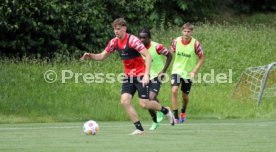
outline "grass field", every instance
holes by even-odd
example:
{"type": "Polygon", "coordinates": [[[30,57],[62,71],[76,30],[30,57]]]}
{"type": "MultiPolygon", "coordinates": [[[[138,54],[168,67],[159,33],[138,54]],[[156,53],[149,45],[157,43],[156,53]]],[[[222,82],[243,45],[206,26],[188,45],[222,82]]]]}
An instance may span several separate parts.
{"type": "MultiPolygon", "coordinates": [[[[158,130],[154,131],[148,131],[147,129],[145,134],[140,136],[132,136],[128,135],[132,130],[133,125],[129,122],[98,122],[100,126],[100,132],[94,136],[89,136],[82,133],[82,123],[44,123],[10,124],[0,124],[0,152],[47,152],[52,151],[65,152],[89,152],[110,152],[169,152],[167,151],[175,152],[179,151],[196,152],[273,152],[276,148],[276,120],[212,120],[206,119],[204,120],[187,120],[187,124],[181,125],[171,126],[164,121],[158,130]]],[[[149,129],[150,122],[144,122],[144,128],[149,129]]]]}

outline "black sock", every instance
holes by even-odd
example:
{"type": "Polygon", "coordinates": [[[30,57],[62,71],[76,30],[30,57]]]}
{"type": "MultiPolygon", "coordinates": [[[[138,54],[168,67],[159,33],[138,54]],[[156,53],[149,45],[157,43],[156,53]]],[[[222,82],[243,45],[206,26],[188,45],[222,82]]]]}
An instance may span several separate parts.
{"type": "Polygon", "coordinates": [[[137,129],[143,131],[144,131],[144,130],[140,122],[141,121],[138,121],[134,123],[134,124],[136,128],[137,129]]]}
{"type": "Polygon", "coordinates": [[[157,120],[156,111],[152,110],[148,110],[152,118],[153,122],[157,123],[157,120]]]}
{"type": "Polygon", "coordinates": [[[178,108],[177,110],[173,110],[174,115],[175,119],[179,119],[178,112],[178,108]]]}
{"type": "Polygon", "coordinates": [[[161,111],[165,116],[169,111],[168,110],[168,109],[162,106],[161,111]]]}

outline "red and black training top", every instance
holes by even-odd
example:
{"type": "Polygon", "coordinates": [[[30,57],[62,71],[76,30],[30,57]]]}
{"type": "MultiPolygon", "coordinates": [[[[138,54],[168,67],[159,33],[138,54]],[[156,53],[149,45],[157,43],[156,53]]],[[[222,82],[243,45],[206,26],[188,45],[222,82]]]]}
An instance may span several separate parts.
{"type": "Polygon", "coordinates": [[[123,41],[116,37],[109,41],[109,42],[106,48],[105,47],[105,51],[109,53],[114,52],[117,50],[121,58],[124,65],[124,69],[126,76],[131,76],[135,77],[139,76],[143,76],[145,72],[145,63],[140,53],[145,47],[143,44],[136,36],[128,34],[125,34],[123,41]]]}

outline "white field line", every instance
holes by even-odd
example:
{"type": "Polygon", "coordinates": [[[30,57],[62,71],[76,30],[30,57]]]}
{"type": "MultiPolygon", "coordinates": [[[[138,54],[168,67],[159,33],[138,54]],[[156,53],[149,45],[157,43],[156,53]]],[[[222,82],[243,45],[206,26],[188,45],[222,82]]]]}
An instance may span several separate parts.
{"type": "MultiPolygon", "coordinates": [[[[208,123],[199,123],[201,122],[195,123],[189,123],[183,124],[186,126],[195,126],[193,125],[200,126],[204,125],[213,126],[234,126],[238,125],[243,126],[275,126],[276,124],[276,122],[273,121],[269,122],[263,122],[259,121],[261,122],[236,122],[238,123],[230,122],[222,123],[220,122],[216,123],[212,122],[208,123]]],[[[19,130],[34,130],[53,129],[71,129],[82,128],[82,127],[81,123],[80,125],[62,126],[47,126],[31,127],[33,126],[25,127],[16,127],[15,123],[14,125],[13,123],[11,127],[6,127],[6,123],[4,128],[0,126],[0,131],[19,130]]],[[[121,125],[117,124],[115,125],[112,123],[99,123],[101,128],[115,128],[128,127],[133,126],[130,122],[130,125],[121,125]]],[[[163,123],[159,125],[166,126],[171,125],[169,124],[163,124],[163,123]]],[[[145,126],[151,126],[149,125],[142,125],[145,126]]],[[[63,124],[66,125],[66,124],[67,123],[63,124]]],[[[181,124],[179,125],[184,125],[182,124],[181,124]]]]}

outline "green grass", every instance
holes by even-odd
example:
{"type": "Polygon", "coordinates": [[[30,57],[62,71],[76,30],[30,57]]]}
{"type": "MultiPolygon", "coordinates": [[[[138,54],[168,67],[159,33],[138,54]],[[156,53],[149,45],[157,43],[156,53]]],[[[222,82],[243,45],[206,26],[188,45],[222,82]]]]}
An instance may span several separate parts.
{"type": "MultiPolygon", "coordinates": [[[[190,120],[184,125],[171,126],[164,122],[157,130],[152,132],[147,130],[145,134],[140,136],[131,136],[127,135],[132,131],[132,124],[129,122],[98,122],[100,126],[100,132],[94,136],[87,136],[82,133],[82,123],[51,123],[19,124],[4,124],[0,125],[0,152],[15,152],[19,151],[38,152],[58,151],[75,152],[79,151],[84,152],[88,151],[107,152],[155,152],[178,151],[201,152],[231,152],[235,151],[250,152],[273,152],[276,148],[276,125],[275,120],[202,120],[190,120]]],[[[149,122],[144,122],[145,129],[148,129],[150,124],[149,122]]]]}
{"type": "MultiPolygon", "coordinates": [[[[30,122],[31,121],[39,122],[52,121],[78,121],[86,119],[98,113],[103,113],[101,116],[97,115],[96,119],[111,120],[119,119],[113,116],[118,111],[123,111],[114,109],[116,108],[121,108],[118,102],[114,102],[111,100],[120,101],[120,93],[117,89],[121,87],[118,83],[114,84],[102,84],[92,83],[88,84],[83,82],[81,77],[78,79],[79,83],[75,83],[75,79],[69,80],[64,83],[60,80],[62,70],[70,70],[74,73],[90,73],[94,74],[92,68],[100,69],[104,69],[97,72],[108,73],[108,71],[114,71],[116,74],[116,70],[112,70],[112,67],[107,68],[107,64],[111,64],[112,58],[110,60],[104,63],[96,62],[90,62],[82,63],[77,60],[72,61],[69,63],[55,63],[51,64],[39,63],[31,64],[33,63],[10,63],[10,61],[6,61],[1,64],[1,75],[3,76],[0,81],[1,81],[1,104],[0,109],[4,119],[1,120],[9,120],[9,117],[17,116],[22,118],[22,121],[30,122]],[[58,80],[54,83],[49,84],[44,79],[43,74],[49,70],[55,70],[58,76],[58,80]],[[112,111],[108,113],[103,111],[110,102],[112,107],[112,111]]],[[[20,121],[20,119],[10,119],[11,122],[16,121],[20,121]]],[[[118,65],[122,63],[117,61],[118,65]]]]}
{"type": "MultiPolygon", "coordinates": [[[[102,121],[114,120],[119,121],[129,120],[123,108],[120,104],[120,93],[121,85],[119,82],[113,83],[86,83],[82,80],[83,76],[69,80],[64,83],[61,80],[62,70],[70,70],[74,73],[90,74],[101,73],[105,74],[110,73],[118,74],[123,72],[123,66],[117,54],[116,53],[103,62],[91,61],[80,62],[77,58],[73,59],[69,58],[57,58],[50,62],[42,60],[24,58],[20,61],[16,59],[0,59],[0,123],[33,122],[80,121],[91,119],[96,119],[102,121]],[[44,79],[44,73],[49,70],[54,70],[57,74],[58,80],[54,83],[46,83],[44,79]]],[[[276,118],[276,97],[272,98],[264,98],[261,106],[257,107],[256,100],[248,99],[241,99],[233,98],[231,95],[242,71],[248,67],[266,65],[276,61],[276,47],[275,43],[276,31],[274,18],[275,14],[269,14],[267,20],[260,15],[243,21],[242,23],[237,23],[231,24],[226,22],[222,24],[218,24],[202,23],[197,25],[194,32],[194,37],[198,39],[201,43],[206,57],[206,60],[199,72],[203,75],[209,73],[213,70],[215,74],[222,73],[228,74],[229,70],[232,70],[232,83],[200,83],[193,85],[190,96],[190,100],[187,115],[190,119],[211,118],[218,119],[235,118],[248,119],[263,118],[265,119],[276,118]],[[254,20],[259,21],[254,25],[254,20]]],[[[170,48],[171,40],[176,37],[181,35],[180,27],[171,27],[165,30],[152,30],[153,40],[162,43],[168,48],[170,48]]],[[[162,85],[161,91],[158,97],[163,105],[170,106],[171,94],[170,85],[169,81],[162,85]]],[[[134,97],[133,103],[139,114],[141,120],[150,120],[149,113],[138,106],[137,97],[134,97]]],[[[170,74],[170,68],[167,74],[170,74]]]]}

